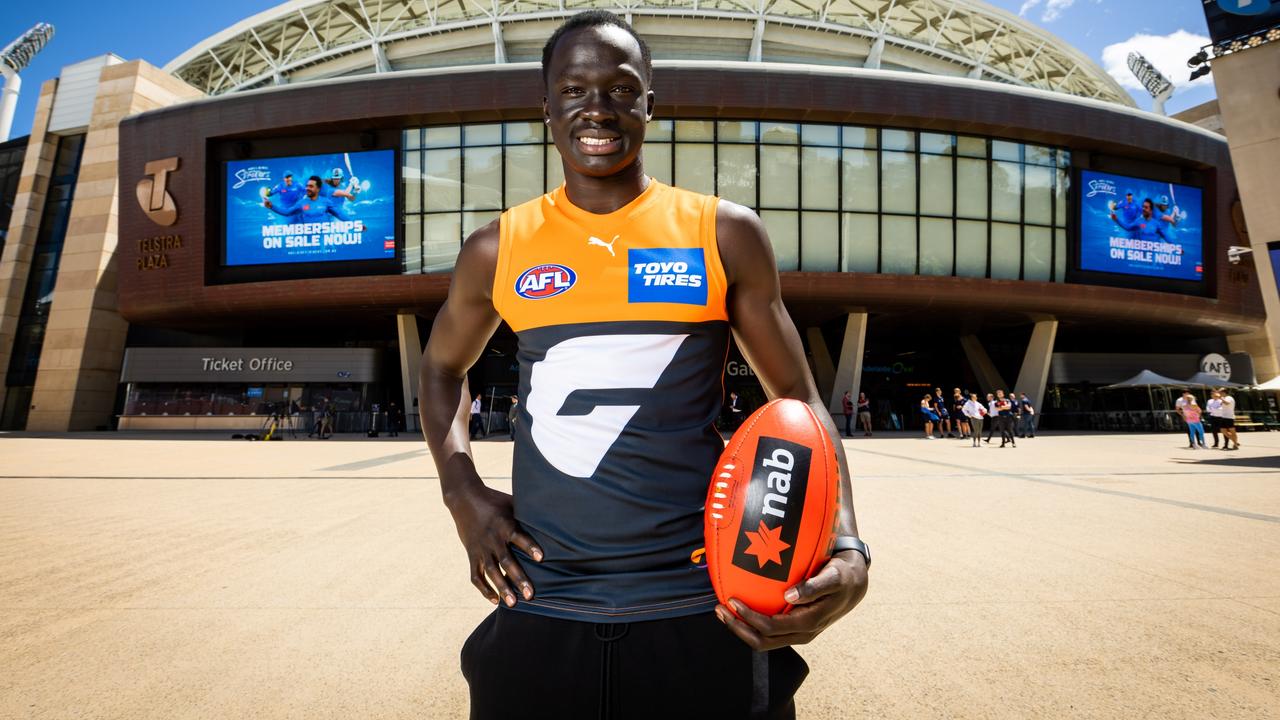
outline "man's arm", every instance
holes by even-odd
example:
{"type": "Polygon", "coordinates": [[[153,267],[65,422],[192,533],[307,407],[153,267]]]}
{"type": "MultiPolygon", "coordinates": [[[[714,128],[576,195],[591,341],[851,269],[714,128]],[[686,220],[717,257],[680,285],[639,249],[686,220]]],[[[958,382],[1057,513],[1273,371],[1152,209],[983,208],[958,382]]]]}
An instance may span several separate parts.
{"type": "Polygon", "coordinates": [[[294,203],[294,205],[284,208],[277,208],[269,199],[264,199],[263,204],[265,207],[280,215],[287,217],[292,215],[296,212],[296,208],[298,203],[294,203]]]}
{"type": "Polygon", "coordinates": [[[517,603],[516,587],[524,599],[533,598],[533,587],[512,554],[509,545],[514,545],[538,562],[544,556],[531,537],[521,531],[514,520],[511,495],[488,488],[479,477],[472,457],[468,428],[470,404],[466,373],[478,359],[500,322],[491,297],[499,243],[498,220],[472,233],[458,256],[447,300],[437,315],[423,355],[419,378],[419,412],[423,433],[440,477],[442,494],[468,556],[472,582],[490,602],[513,606],[517,603]]]}
{"type": "MultiPolygon", "coordinates": [[[[748,209],[721,199],[718,210],[716,228],[720,254],[729,284],[728,313],[736,342],[770,398],[792,398],[808,403],[832,439],[840,436],[809,371],[800,337],[782,302],[778,276],[772,248],[760,218],[748,209]]],[[[722,607],[715,611],[734,633],[757,651],[806,643],[858,604],[867,590],[867,568],[863,557],[854,550],[839,552],[814,577],[786,591],[785,598],[795,606],[789,613],[769,617],[753,611],[742,603],[731,599],[737,618],[722,607]]],[[[838,534],[857,536],[849,470],[841,442],[835,442],[840,477],[839,484],[840,509],[838,534]]]]}

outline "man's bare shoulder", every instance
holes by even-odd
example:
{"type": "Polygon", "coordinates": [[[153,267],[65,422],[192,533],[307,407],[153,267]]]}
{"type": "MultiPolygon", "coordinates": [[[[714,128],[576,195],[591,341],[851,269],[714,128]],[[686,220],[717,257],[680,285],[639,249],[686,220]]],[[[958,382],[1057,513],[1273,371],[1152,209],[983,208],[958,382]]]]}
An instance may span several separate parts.
{"type": "Polygon", "coordinates": [[[744,272],[766,272],[773,269],[773,253],[763,222],[757,214],[748,207],[720,198],[717,205],[716,226],[717,245],[721,256],[721,262],[731,285],[744,272]]]}
{"type": "Polygon", "coordinates": [[[498,260],[500,244],[500,221],[496,219],[472,232],[465,241],[456,261],[453,276],[453,288],[468,294],[478,294],[490,297],[498,260]]]}

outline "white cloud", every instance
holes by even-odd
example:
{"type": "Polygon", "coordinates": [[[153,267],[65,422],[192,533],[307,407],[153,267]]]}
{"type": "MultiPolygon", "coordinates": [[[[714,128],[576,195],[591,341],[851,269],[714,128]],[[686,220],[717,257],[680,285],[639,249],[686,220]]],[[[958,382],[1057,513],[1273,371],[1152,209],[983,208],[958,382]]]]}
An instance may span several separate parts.
{"type": "Polygon", "coordinates": [[[1051,22],[1057,19],[1066,10],[1072,6],[1075,0],[1047,0],[1044,12],[1041,18],[1043,22],[1051,22]]]}
{"type": "Polygon", "coordinates": [[[1041,0],[1025,0],[1019,10],[1019,16],[1026,16],[1028,12],[1040,4],[1041,0]]]}
{"type": "Polygon", "coordinates": [[[1151,64],[1180,89],[1212,84],[1212,78],[1208,76],[1189,82],[1187,60],[1198,52],[1201,47],[1210,43],[1210,38],[1180,29],[1167,35],[1136,34],[1124,41],[1107,46],[1102,53],[1102,61],[1105,69],[1123,88],[1142,91],[1143,87],[1126,65],[1129,52],[1136,52],[1146,57],[1151,64]]]}

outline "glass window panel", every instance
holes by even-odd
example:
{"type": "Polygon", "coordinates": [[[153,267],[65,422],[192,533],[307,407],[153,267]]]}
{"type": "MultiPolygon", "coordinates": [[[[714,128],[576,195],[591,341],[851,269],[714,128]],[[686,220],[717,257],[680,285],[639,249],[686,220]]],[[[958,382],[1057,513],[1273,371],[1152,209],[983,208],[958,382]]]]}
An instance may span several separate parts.
{"type": "Polygon", "coordinates": [[[987,158],[987,141],[985,138],[962,136],[957,137],[957,154],[968,157],[987,158]]]}
{"type": "Polygon", "coordinates": [[[404,209],[406,213],[420,212],[422,202],[422,176],[421,167],[422,157],[419,151],[408,151],[403,153],[404,164],[402,168],[402,173],[404,189],[404,209]]]}
{"type": "Polygon", "coordinates": [[[646,133],[646,141],[670,141],[673,136],[674,121],[656,119],[650,121],[647,126],[646,133]]]}
{"type": "Polygon", "coordinates": [[[911,151],[915,151],[915,131],[889,129],[885,129],[881,131],[880,143],[882,148],[888,150],[911,151]]]}
{"type": "Polygon", "coordinates": [[[842,209],[874,212],[878,211],[878,202],[879,182],[876,164],[877,156],[875,150],[857,150],[850,149],[842,151],[842,209]]]}
{"type": "Polygon", "coordinates": [[[800,251],[801,257],[801,269],[805,271],[826,272],[835,272],[839,270],[839,233],[837,212],[802,212],[801,221],[800,251]]]}
{"type": "Polygon", "coordinates": [[[543,134],[544,123],[535,121],[526,122],[509,122],[505,124],[505,143],[510,144],[527,144],[542,143],[544,139],[543,134]]]}
{"type": "Polygon", "coordinates": [[[428,127],[424,129],[424,147],[434,148],[437,147],[455,147],[461,145],[461,127],[456,125],[451,126],[444,126],[428,127]]]}
{"type": "Polygon", "coordinates": [[[557,148],[554,144],[549,143],[545,146],[546,150],[545,171],[546,176],[545,187],[545,191],[548,192],[561,186],[564,181],[562,160],[557,148]]]}
{"type": "Polygon", "coordinates": [[[920,253],[919,275],[951,276],[952,272],[953,242],[953,221],[949,219],[921,218],[919,226],[920,237],[919,242],[920,253]]]}
{"type": "Polygon", "coordinates": [[[962,158],[957,161],[956,188],[956,215],[960,217],[984,219],[988,216],[988,161],[962,158]]]}
{"type": "Polygon", "coordinates": [[[896,274],[915,274],[917,249],[916,238],[916,217],[882,216],[881,235],[881,255],[880,272],[896,274]]]}
{"type": "Polygon", "coordinates": [[[761,207],[788,208],[796,208],[799,204],[799,187],[798,148],[790,147],[760,146],[760,201],[761,207]]]}
{"type": "Polygon", "coordinates": [[[881,207],[884,212],[905,213],[916,213],[916,157],[913,153],[892,152],[884,151],[881,155],[882,166],[881,179],[881,207]]]}
{"type": "Polygon", "coordinates": [[[877,147],[877,141],[876,128],[846,126],[842,128],[842,143],[845,147],[864,148],[873,148],[877,147]]]}
{"type": "Polygon", "coordinates": [[[920,145],[920,150],[922,153],[943,154],[952,154],[954,151],[955,140],[954,136],[947,134],[943,134],[922,132],[919,139],[920,145]]]}
{"type": "Polygon", "coordinates": [[[1018,163],[1002,162],[992,162],[991,214],[993,219],[1019,222],[1021,218],[1022,165],[1018,163]]]}
{"type": "Polygon", "coordinates": [[[1016,162],[1022,161],[1021,152],[1021,144],[1012,142],[999,140],[992,140],[991,147],[992,158],[998,160],[1006,160],[1016,162]]]}
{"type": "Polygon", "coordinates": [[[717,194],[723,198],[753,208],[756,204],[756,147],[752,145],[720,145],[717,149],[717,194]]]}
{"type": "Polygon", "coordinates": [[[693,141],[712,142],[716,139],[714,135],[715,129],[714,122],[707,120],[682,120],[675,122],[676,139],[680,142],[688,142],[693,141]]]}
{"type": "Polygon", "coordinates": [[[801,151],[801,161],[803,170],[801,176],[801,206],[807,209],[839,210],[839,185],[838,168],[839,150],[835,148],[821,147],[803,147],[801,151]]]}
{"type": "Polygon", "coordinates": [[[422,139],[422,128],[407,129],[403,133],[403,141],[404,149],[415,149],[421,147],[422,139]]]}
{"type": "Polygon", "coordinates": [[[986,222],[958,220],[956,224],[956,276],[982,278],[986,277],[987,257],[988,226],[986,222]]]}
{"type": "Polygon", "coordinates": [[[1021,243],[1020,226],[1002,223],[991,223],[991,277],[995,279],[1018,279],[1020,274],[1021,254],[1021,243]]]}
{"type": "Polygon", "coordinates": [[[502,209],[502,149],[500,146],[467,148],[464,152],[464,209],[470,210],[485,209],[502,209]]]}
{"type": "Polygon", "coordinates": [[[1026,226],[1024,238],[1023,280],[1049,281],[1051,276],[1051,255],[1052,247],[1051,230],[1046,227],[1026,226]]]}
{"type": "Polygon", "coordinates": [[[1051,168],[1033,165],[1028,165],[1024,167],[1025,199],[1025,207],[1024,222],[1046,225],[1050,224],[1052,220],[1052,185],[1054,172],[1051,168]]]}
{"type": "Polygon", "coordinates": [[[422,216],[409,214],[403,217],[404,226],[405,248],[404,255],[404,274],[416,274],[422,272],[422,216]]]}
{"type": "Polygon", "coordinates": [[[442,213],[424,216],[424,237],[422,245],[422,272],[426,273],[451,271],[454,265],[461,241],[461,215],[457,213],[442,213]]]}
{"type": "Polygon", "coordinates": [[[1070,151],[1062,149],[1058,149],[1055,153],[1056,162],[1058,167],[1065,168],[1070,167],[1071,159],[1070,151]]]}
{"type": "Polygon", "coordinates": [[[1057,227],[1066,227],[1068,213],[1070,182],[1070,171],[1064,169],[1056,171],[1054,222],[1057,227]]]}
{"type": "Polygon", "coordinates": [[[799,259],[798,212],[794,211],[766,210],[760,213],[773,247],[778,271],[796,271],[799,266],[799,259]]]}
{"type": "Polygon", "coordinates": [[[462,236],[464,240],[470,236],[474,231],[486,225],[499,217],[501,213],[500,211],[478,211],[476,212],[464,212],[462,216],[462,236]]]}
{"type": "Polygon", "coordinates": [[[479,124],[464,126],[464,136],[465,144],[469,146],[484,145],[496,145],[502,143],[502,124],[479,124]]]}
{"type": "Polygon", "coordinates": [[[761,121],[760,126],[760,142],[771,144],[797,144],[799,140],[799,126],[794,123],[785,123],[761,121]]]}
{"type": "Polygon", "coordinates": [[[1026,163],[1049,166],[1054,164],[1052,150],[1046,147],[1028,144],[1024,146],[1025,160],[1026,163]]]}
{"type": "Polygon", "coordinates": [[[946,156],[921,154],[920,159],[920,191],[921,215],[931,215],[952,216],[954,207],[953,196],[953,158],[946,156]]]}
{"type": "Polygon", "coordinates": [[[668,184],[673,184],[672,173],[672,145],[668,143],[650,143],[646,142],[643,147],[643,153],[644,169],[647,174],[661,182],[668,184]]]}
{"type": "Polygon", "coordinates": [[[461,208],[461,154],[457,149],[426,151],[424,163],[425,185],[424,205],[426,210],[456,210],[461,208]]]}
{"type": "Polygon", "coordinates": [[[1053,279],[1057,282],[1064,282],[1067,263],[1066,230],[1062,229],[1055,229],[1054,234],[1054,259],[1053,263],[1054,267],[1053,279]]]}
{"type": "Polygon", "coordinates": [[[840,127],[835,125],[802,124],[801,129],[801,142],[805,145],[840,146],[840,127]]]}
{"type": "Polygon", "coordinates": [[[505,150],[506,176],[505,207],[512,207],[543,194],[543,170],[544,148],[537,145],[508,146],[505,150]]]}
{"type": "Polygon", "coordinates": [[[715,147],[709,143],[680,143],[676,146],[676,167],[675,174],[676,184],[687,189],[707,194],[715,194],[715,147]]]}
{"type": "Polygon", "coordinates": [[[844,213],[842,217],[842,244],[843,254],[841,270],[845,272],[877,273],[878,256],[879,218],[876,214],[844,213]]]}
{"type": "Polygon", "coordinates": [[[752,121],[717,121],[718,142],[751,143],[756,143],[756,123],[752,121]]]}

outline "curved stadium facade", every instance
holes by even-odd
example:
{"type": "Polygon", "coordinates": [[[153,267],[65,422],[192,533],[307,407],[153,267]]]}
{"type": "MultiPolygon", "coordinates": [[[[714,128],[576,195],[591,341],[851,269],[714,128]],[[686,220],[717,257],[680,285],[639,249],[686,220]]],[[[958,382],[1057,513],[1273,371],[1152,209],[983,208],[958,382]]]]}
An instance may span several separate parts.
{"type": "MultiPolygon", "coordinates": [[[[1187,378],[1207,353],[1230,357],[1237,373],[1252,373],[1239,339],[1260,329],[1265,319],[1258,287],[1226,264],[1236,190],[1224,139],[1199,128],[1137,110],[1126,92],[1084,55],[1039,28],[981,2],[924,0],[741,3],[291,2],[245,20],[185,52],[164,69],[206,97],[127,118],[120,125],[120,185],[126,192],[151,176],[147,163],[176,158],[166,186],[177,208],[174,224],[161,226],[131,197],[120,201],[119,311],[130,327],[115,413],[122,427],[243,428],[266,403],[331,402],[362,424],[375,403],[414,406],[416,360],[464,237],[508,208],[560,184],[560,160],[541,123],[540,47],[556,25],[578,10],[602,6],[628,18],[653,49],[658,107],[644,150],[645,169],[658,179],[739,202],[760,212],[773,240],[787,305],[801,331],[820,387],[837,408],[843,390],[868,390],[882,424],[910,423],[923,388],[1019,389],[1042,400],[1045,425],[1091,427],[1113,414],[1092,389],[1147,368],[1187,378]],[[293,264],[229,262],[227,173],[252,161],[381,150],[395,157],[394,258],[293,264]],[[1082,259],[1082,177],[1138,181],[1202,196],[1202,257],[1195,277],[1165,277],[1101,270],[1082,259]],[[276,357],[271,371],[210,371],[208,358],[251,361],[276,357]],[[285,360],[304,370],[292,375],[277,369],[285,360]]],[[[470,376],[498,423],[515,383],[513,335],[502,330],[470,376]]],[[[737,352],[729,360],[725,385],[755,400],[763,393],[737,352]]]]}

